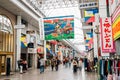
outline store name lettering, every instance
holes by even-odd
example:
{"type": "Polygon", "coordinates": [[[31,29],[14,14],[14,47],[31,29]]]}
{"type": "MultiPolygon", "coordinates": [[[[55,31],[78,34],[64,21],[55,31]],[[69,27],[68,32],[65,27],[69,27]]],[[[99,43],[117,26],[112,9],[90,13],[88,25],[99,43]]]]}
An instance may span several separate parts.
{"type": "Polygon", "coordinates": [[[97,7],[98,5],[98,3],[96,2],[92,2],[88,3],[80,3],[80,9],[92,7],[97,7]]]}
{"type": "Polygon", "coordinates": [[[112,44],[111,46],[111,40],[110,42],[111,39],[110,38],[112,37],[111,32],[111,25],[108,19],[109,18],[106,18],[103,25],[104,27],[103,28],[104,36],[103,34],[104,38],[103,36],[105,43],[104,47],[107,48],[111,48],[112,44]]]}

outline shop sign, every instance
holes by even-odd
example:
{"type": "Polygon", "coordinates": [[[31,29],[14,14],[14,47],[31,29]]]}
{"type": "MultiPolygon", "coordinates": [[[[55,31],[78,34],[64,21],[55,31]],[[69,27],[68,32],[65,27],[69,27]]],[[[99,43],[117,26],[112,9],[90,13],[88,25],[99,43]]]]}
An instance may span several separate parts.
{"type": "Polygon", "coordinates": [[[28,53],[37,53],[37,51],[33,48],[28,48],[28,53]]]}
{"type": "Polygon", "coordinates": [[[34,30],[30,30],[25,32],[28,34],[35,34],[35,31],[34,30]]]}
{"type": "Polygon", "coordinates": [[[110,18],[106,17],[108,18],[101,18],[100,21],[100,26],[101,34],[102,48],[102,52],[105,53],[115,52],[115,48],[113,44],[112,30],[111,22],[111,18],[109,17],[110,18]]]}
{"type": "Polygon", "coordinates": [[[21,29],[25,28],[25,25],[15,25],[14,28],[17,29],[21,29]]]}
{"type": "Polygon", "coordinates": [[[86,3],[80,3],[80,7],[79,5],[80,9],[90,8],[97,7],[98,7],[98,2],[88,2],[86,3]]]}

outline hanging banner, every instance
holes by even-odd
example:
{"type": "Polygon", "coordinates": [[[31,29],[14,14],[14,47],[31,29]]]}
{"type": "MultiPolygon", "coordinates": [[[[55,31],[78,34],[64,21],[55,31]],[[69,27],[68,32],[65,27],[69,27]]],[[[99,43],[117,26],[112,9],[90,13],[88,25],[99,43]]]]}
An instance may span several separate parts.
{"type": "Polygon", "coordinates": [[[86,34],[86,50],[88,50],[92,48],[93,40],[93,33],[89,32],[87,33],[86,34]]]}
{"type": "Polygon", "coordinates": [[[95,9],[88,9],[84,11],[84,16],[85,14],[84,19],[85,23],[90,23],[95,21],[95,14],[98,13],[98,8],[93,8],[95,9]]]}
{"type": "Polygon", "coordinates": [[[27,46],[27,44],[26,35],[21,34],[21,39],[20,37],[21,44],[21,48],[26,48],[27,46]]]}
{"type": "Polygon", "coordinates": [[[115,52],[115,47],[113,43],[112,29],[111,22],[111,18],[101,18],[100,21],[100,25],[101,35],[101,39],[102,43],[101,41],[102,45],[102,52],[104,53],[108,53],[115,52]]]}
{"type": "Polygon", "coordinates": [[[74,16],[62,16],[58,17],[52,17],[44,18],[44,26],[45,40],[54,40],[69,39],[73,39],[74,37],[74,16]]]}
{"type": "Polygon", "coordinates": [[[91,17],[95,15],[97,12],[98,14],[98,8],[93,8],[95,9],[88,9],[84,11],[85,18],[86,17],[91,17]]]}

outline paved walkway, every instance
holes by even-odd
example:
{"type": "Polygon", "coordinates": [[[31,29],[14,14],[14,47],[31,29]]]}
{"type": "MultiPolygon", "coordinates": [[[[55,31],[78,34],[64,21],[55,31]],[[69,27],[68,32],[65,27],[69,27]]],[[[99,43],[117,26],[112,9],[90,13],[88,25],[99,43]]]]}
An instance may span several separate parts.
{"type": "Polygon", "coordinates": [[[6,77],[8,76],[4,76],[0,77],[0,80],[98,80],[97,75],[96,73],[89,72],[85,72],[83,68],[82,71],[78,71],[77,73],[73,73],[72,68],[66,68],[61,65],[59,69],[59,71],[51,71],[51,69],[49,68],[46,69],[44,73],[40,74],[39,69],[35,69],[27,71],[27,72],[22,74],[18,73],[16,73],[13,75],[6,77]]]}

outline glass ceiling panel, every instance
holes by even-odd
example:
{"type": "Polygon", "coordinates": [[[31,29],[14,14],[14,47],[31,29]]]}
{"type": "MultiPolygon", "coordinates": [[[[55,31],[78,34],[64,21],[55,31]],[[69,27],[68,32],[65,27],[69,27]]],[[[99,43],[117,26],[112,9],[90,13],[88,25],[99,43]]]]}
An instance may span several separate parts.
{"type": "Polygon", "coordinates": [[[78,5],[78,0],[25,0],[28,2],[36,8],[43,12],[45,14],[46,11],[52,9],[64,8],[77,7],[78,5]]]}
{"type": "Polygon", "coordinates": [[[31,0],[29,1],[34,1],[34,2],[41,10],[50,9],[55,9],[58,8],[56,9],[61,8],[70,7],[74,7],[78,6],[78,0],[31,0]]]}

